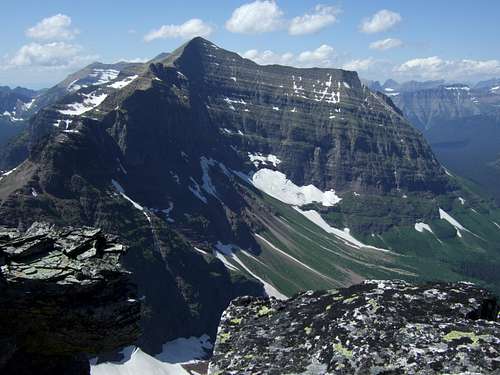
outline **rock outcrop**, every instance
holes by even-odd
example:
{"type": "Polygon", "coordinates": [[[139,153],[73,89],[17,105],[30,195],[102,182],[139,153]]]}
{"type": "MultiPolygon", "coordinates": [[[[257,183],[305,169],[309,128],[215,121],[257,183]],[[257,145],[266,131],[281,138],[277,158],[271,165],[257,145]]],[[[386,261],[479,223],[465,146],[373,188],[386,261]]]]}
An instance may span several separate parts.
{"type": "Polygon", "coordinates": [[[115,349],[132,343],[139,335],[140,302],[136,299],[135,288],[130,281],[129,274],[119,265],[119,258],[125,251],[125,247],[117,242],[116,238],[103,234],[99,229],[87,228],[76,229],[70,228],[59,229],[47,224],[35,223],[26,232],[0,228],[0,374],[89,374],[88,356],[115,349]]]}
{"type": "Polygon", "coordinates": [[[440,374],[444,373],[463,374],[491,374],[500,372],[500,324],[496,322],[499,308],[497,300],[486,291],[468,283],[442,283],[415,285],[401,281],[369,281],[349,288],[322,292],[305,292],[287,301],[244,297],[234,300],[223,315],[213,356],[208,374],[440,374]]]}

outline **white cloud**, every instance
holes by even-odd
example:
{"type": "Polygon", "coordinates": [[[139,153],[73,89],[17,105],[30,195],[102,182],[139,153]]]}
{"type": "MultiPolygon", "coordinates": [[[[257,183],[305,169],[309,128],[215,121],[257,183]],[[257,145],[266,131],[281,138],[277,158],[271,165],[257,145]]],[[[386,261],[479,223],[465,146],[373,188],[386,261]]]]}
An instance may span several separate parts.
{"type": "Polygon", "coordinates": [[[62,14],[58,14],[53,16],[45,18],[34,26],[26,30],[26,35],[31,38],[42,40],[68,40],[72,39],[80,32],[76,29],[71,28],[72,21],[69,16],[62,14]]]}
{"type": "Polygon", "coordinates": [[[261,52],[255,49],[251,49],[243,53],[242,57],[252,60],[257,63],[263,65],[277,64],[282,65],[290,65],[293,63],[294,57],[293,53],[288,52],[281,54],[273,52],[274,51],[266,50],[261,52]]]}
{"type": "Polygon", "coordinates": [[[372,68],[377,62],[377,61],[372,58],[369,58],[365,59],[358,59],[352,60],[344,64],[343,63],[342,69],[354,71],[366,71],[372,68]]]}
{"type": "Polygon", "coordinates": [[[255,49],[249,50],[242,54],[243,57],[250,59],[261,65],[277,64],[294,66],[299,67],[330,67],[333,65],[334,53],[333,47],[327,45],[323,45],[312,51],[304,51],[296,55],[290,52],[280,54],[269,50],[263,51],[261,52],[255,49]]]}
{"type": "Polygon", "coordinates": [[[279,29],[284,25],[283,12],[274,1],[264,1],[258,0],[251,3],[244,4],[234,10],[230,19],[226,21],[226,28],[230,31],[235,33],[254,34],[269,32],[279,29]]]}
{"type": "Polygon", "coordinates": [[[330,25],[334,24],[337,20],[337,15],[341,12],[338,8],[331,6],[317,5],[314,10],[314,13],[296,17],[292,19],[289,25],[288,31],[290,35],[301,35],[314,33],[330,25]]]}
{"type": "Polygon", "coordinates": [[[79,68],[88,63],[97,59],[98,55],[87,55],[81,46],[73,42],[69,42],[79,33],[77,29],[72,28],[72,21],[69,16],[62,14],[57,14],[42,20],[34,26],[26,30],[25,35],[38,41],[31,42],[22,46],[14,53],[4,56],[0,70],[4,71],[17,70],[20,76],[39,75],[41,79],[51,72],[59,71],[59,74],[67,74],[67,71],[73,70],[79,68]]]}
{"type": "Polygon", "coordinates": [[[83,56],[79,53],[83,50],[80,46],[71,44],[64,42],[52,42],[44,44],[36,43],[31,43],[23,46],[16,52],[12,58],[8,59],[7,64],[5,68],[28,67],[61,68],[66,68],[83,64],[91,60],[96,58],[96,56],[83,56]]]}
{"type": "Polygon", "coordinates": [[[402,64],[394,67],[393,72],[404,78],[410,77],[413,79],[434,79],[457,80],[465,80],[469,79],[473,80],[500,75],[500,60],[472,60],[468,59],[456,60],[444,60],[437,56],[419,58],[409,60],[402,64]]]}
{"type": "Polygon", "coordinates": [[[196,36],[207,37],[213,32],[213,28],[208,24],[201,20],[196,18],[191,19],[180,25],[162,25],[158,30],[153,30],[146,35],[145,34],[144,41],[149,42],[158,39],[172,38],[189,39],[196,37],[196,36]]]}
{"type": "Polygon", "coordinates": [[[144,58],[139,57],[135,58],[122,58],[115,61],[114,63],[126,62],[127,63],[145,63],[151,60],[151,58],[144,58]]]}
{"type": "Polygon", "coordinates": [[[364,19],[360,26],[360,30],[365,33],[376,33],[388,30],[393,27],[397,24],[401,22],[402,18],[399,13],[393,12],[385,9],[380,11],[375,14],[370,18],[364,19]]]}
{"type": "Polygon", "coordinates": [[[386,38],[388,39],[379,40],[374,42],[370,44],[369,48],[383,51],[388,50],[394,48],[400,47],[404,44],[403,43],[400,39],[392,38],[386,38]]]}
{"type": "Polygon", "coordinates": [[[333,47],[328,45],[324,44],[312,51],[305,51],[300,53],[297,60],[302,66],[318,66],[318,67],[331,65],[331,59],[333,55],[334,51],[333,47]]]}

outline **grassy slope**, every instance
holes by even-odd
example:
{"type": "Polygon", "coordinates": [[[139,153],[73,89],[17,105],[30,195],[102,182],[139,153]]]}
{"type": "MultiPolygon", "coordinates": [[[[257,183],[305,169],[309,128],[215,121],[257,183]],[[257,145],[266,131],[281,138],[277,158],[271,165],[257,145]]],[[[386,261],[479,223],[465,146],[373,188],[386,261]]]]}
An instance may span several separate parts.
{"type": "MultiPolygon", "coordinates": [[[[483,285],[500,293],[500,280],[494,270],[500,268],[500,228],[495,225],[494,221],[500,224],[500,211],[492,206],[490,202],[479,198],[472,186],[457,180],[463,189],[459,192],[466,200],[463,206],[455,195],[441,197],[435,201],[424,201],[418,206],[423,208],[425,223],[429,224],[434,233],[416,231],[413,223],[399,223],[374,236],[355,234],[364,243],[392,250],[388,253],[368,248],[358,249],[347,245],[333,234],[329,234],[289,206],[269,196],[249,188],[249,193],[270,209],[270,213],[261,216],[262,224],[266,229],[258,234],[266,240],[256,238],[262,249],[260,254],[246,255],[239,251],[238,256],[250,270],[279,289],[284,294],[291,295],[301,290],[333,288],[358,282],[365,278],[376,279],[439,280],[468,280],[483,285]],[[462,238],[458,237],[455,227],[437,216],[437,207],[441,207],[471,232],[461,231],[462,238]],[[274,248],[278,248],[297,260],[292,260],[274,248]],[[430,214],[432,206],[435,213],[430,214]]],[[[322,213],[323,217],[334,225],[335,220],[329,220],[329,214],[322,213]]],[[[353,225],[357,216],[350,215],[349,219],[353,225]]],[[[364,223],[368,219],[362,216],[358,219],[364,223]]],[[[237,262],[232,261],[234,265],[241,269],[237,262]]],[[[380,218],[389,222],[389,218],[380,218]]]]}

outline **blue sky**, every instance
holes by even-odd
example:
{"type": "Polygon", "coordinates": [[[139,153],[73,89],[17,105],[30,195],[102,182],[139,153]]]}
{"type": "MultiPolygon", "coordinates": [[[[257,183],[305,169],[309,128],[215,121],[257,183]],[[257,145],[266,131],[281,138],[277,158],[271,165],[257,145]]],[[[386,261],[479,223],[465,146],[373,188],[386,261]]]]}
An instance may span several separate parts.
{"type": "Polygon", "coordinates": [[[163,0],[122,1],[24,0],[1,0],[2,30],[0,34],[0,85],[20,85],[37,88],[50,86],[61,80],[69,73],[93,61],[110,62],[121,60],[142,60],[154,57],[161,52],[173,50],[190,37],[201,34],[221,47],[235,51],[260,63],[280,63],[307,67],[311,66],[338,67],[357,70],[362,77],[383,80],[391,77],[399,80],[418,79],[446,79],[452,81],[474,81],[500,75],[500,21],[500,2],[487,0],[466,1],[460,0],[418,1],[414,0],[274,1],[270,0],[244,1],[219,0],[215,2],[188,0],[181,1],[163,0]]]}

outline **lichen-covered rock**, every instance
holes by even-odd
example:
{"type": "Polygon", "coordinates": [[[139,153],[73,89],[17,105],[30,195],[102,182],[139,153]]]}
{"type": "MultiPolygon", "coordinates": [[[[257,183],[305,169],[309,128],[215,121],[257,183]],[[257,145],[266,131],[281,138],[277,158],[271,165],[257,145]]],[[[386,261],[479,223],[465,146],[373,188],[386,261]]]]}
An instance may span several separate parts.
{"type": "Polygon", "coordinates": [[[103,234],[99,229],[87,228],[76,229],[70,228],[59,229],[47,224],[35,223],[25,232],[9,229],[0,229],[0,374],[89,374],[87,355],[113,350],[133,342],[139,335],[140,302],[135,298],[135,287],[130,283],[129,273],[120,266],[119,259],[125,250],[124,246],[116,242],[116,238],[103,234]]]}
{"type": "Polygon", "coordinates": [[[497,300],[486,291],[468,283],[441,283],[416,285],[401,281],[368,281],[345,289],[320,292],[306,292],[286,301],[245,297],[234,300],[223,315],[213,355],[208,374],[460,374],[498,374],[500,370],[500,323],[496,322],[499,308],[497,300]]]}

